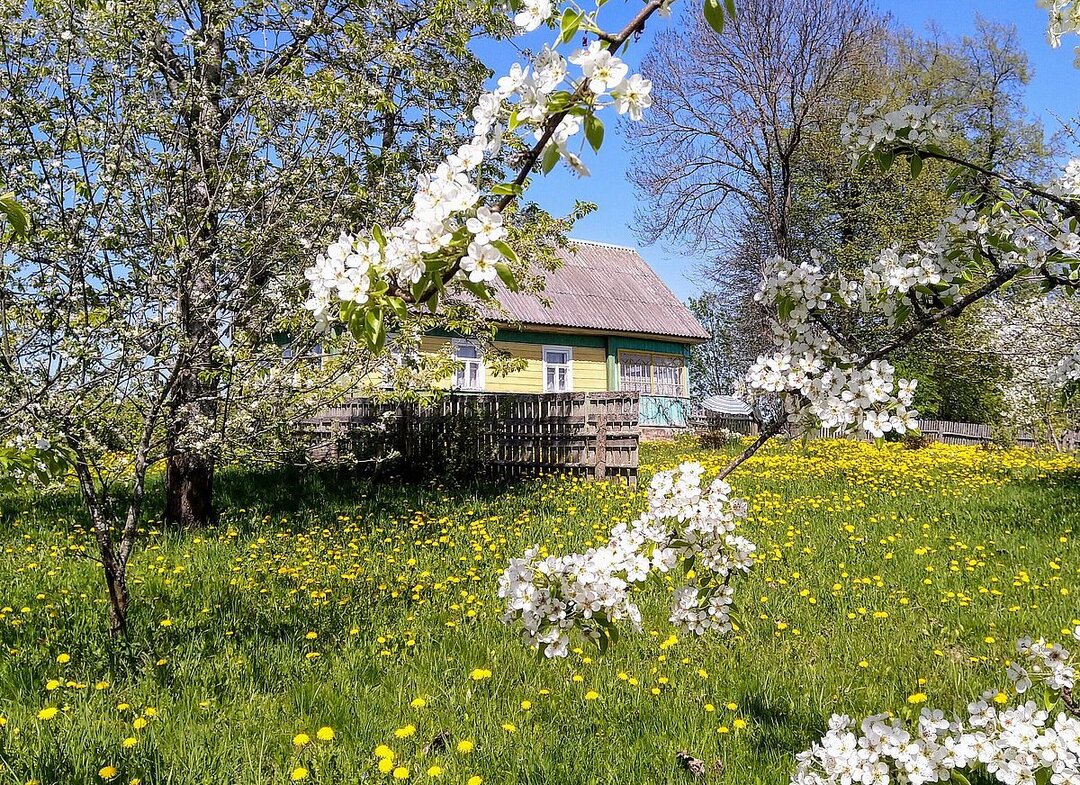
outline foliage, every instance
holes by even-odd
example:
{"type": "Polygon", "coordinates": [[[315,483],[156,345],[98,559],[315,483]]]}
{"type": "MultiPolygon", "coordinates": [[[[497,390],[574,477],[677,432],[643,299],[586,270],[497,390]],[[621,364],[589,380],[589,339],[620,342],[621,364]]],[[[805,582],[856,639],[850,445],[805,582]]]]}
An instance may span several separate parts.
{"type": "MultiPolygon", "coordinates": [[[[300,259],[347,224],[391,219],[416,173],[457,145],[462,111],[489,73],[467,45],[474,34],[502,35],[506,16],[481,3],[464,8],[445,0],[360,5],[317,1],[311,3],[79,4],[0,2],[3,67],[0,77],[0,171],[33,215],[34,231],[23,243],[0,248],[0,281],[6,325],[0,358],[0,413],[3,435],[29,433],[70,449],[116,606],[112,624],[122,630],[124,570],[144,508],[147,469],[166,459],[167,518],[192,525],[212,518],[213,469],[219,459],[279,460],[292,449],[292,423],[331,402],[371,387],[398,369],[338,334],[316,336],[303,310],[300,259]],[[287,354],[275,339],[288,336],[287,354]]],[[[530,250],[566,229],[528,206],[508,223],[530,250]]],[[[454,309],[399,329],[401,341],[433,324],[468,333],[483,323],[475,309],[459,303],[454,309]]],[[[415,381],[422,382],[451,367],[446,357],[419,360],[415,381]]]]}
{"type": "Polygon", "coordinates": [[[0,694],[0,757],[6,779],[50,785],[98,785],[101,767],[117,767],[117,782],[284,782],[301,766],[311,782],[392,781],[373,752],[384,744],[414,782],[439,765],[444,781],[462,784],[477,775],[487,783],[687,782],[674,757],[682,749],[709,763],[709,783],[785,783],[797,753],[819,736],[834,711],[861,717],[925,693],[928,705],[959,712],[987,686],[1007,687],[1001,666],[1015,657],[1011,642],[1035,629],[1051,634],[1076,623],[1075,596],[1080,587],[1080,469],[1075,456],[932,445],[918,452],[851,442],[814,442],[770,445],[728,479],[751,508],[739,531],[760,545],[753,571],[741,580],[742,629],[724,638],[687,638],[667,622],[676,575],[640,595],[645,635],[625,637],[602,658],[586,647],[562,660],[539,662],[502,623],[495,587],[507,561],[535,542],[554,554],[583,549],[644,510],[649,473],[695,459],[715,474],[734,454],[670,445],[646,445],[642,489],[556,477],[472,491],[457,486],[381,484],[312,471],[257,474],[230,468],[221,476],[222,521],[198,533],[181,533],[139,523],[147,542],[130,563],[140,600],[131,607],[129,643],[112,642],[98,621],[104,604],[76,496],[58,491],[4,497],[0,536],[0,694]],[[322,727],[334,728],[332,742],[317,738],[322,727]],[[59,709],[52,719],[37,718],[49,706],[59,709]]]}

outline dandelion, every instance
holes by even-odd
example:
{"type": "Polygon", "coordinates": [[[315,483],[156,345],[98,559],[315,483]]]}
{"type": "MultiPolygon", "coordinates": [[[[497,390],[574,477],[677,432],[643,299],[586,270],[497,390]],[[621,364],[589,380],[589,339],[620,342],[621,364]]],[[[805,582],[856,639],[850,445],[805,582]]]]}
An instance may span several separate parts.
{"type": "Polygon", "coordinates": [[[295,782],[305,780],[309,774],[308,769],[302,766],[297,766],[292,771],[290,775],[290,779],[295,782]]]}
{"type": "Polygon", "coordinates": [[[334,740],[335,736],[335,733],[332,727],[328,726],[324,726],[319,728],[316,735],[320,741],[328,742],[334,740]]]}
{"type": "Polygon", "coordinates": [[[144,728],[148,725],[148,721],[143,717],[137,717],[132,724],[135,730],[140,730],[144,728]]]}
{"type": "Polygon", "coordinates": [[[125,749],[129,749],[134,747],[137,745],[138,741],[136,737],[127,737],[122,741],[121,746],[125,749]]]}
{"type": "Polygon", "coordinates": [[[492,676],[492,671],[480,668],[475,668],[470,672],[469,677],[474,681],[479,681],[491,678],[492,676]]]}
{"type": "Polygon", "coordinates": [[[416,727],[411,724],[395,729],[394,734],[397,739],[404,739],[413,736],[416,731],[416,727]]]}
{"type": "Polygon", "coordinates": [[[110,765],[108,765],[101,768],[98,773],[100,778],[104,780],[110,780],[116,777],[119,773],[117,767],[110,765]]]}
{"type": "Polygon", "coordinates": [[[470,753],[474,748],[474,742],[468,739],[462,739],[456,744],[456,749],[459,753],[466,754],[470,753]]]}
{"type": "Polygon", "coordinates": [[[467,780],[467,785],[482,785],[483,780],[480,776],[474,775],[467,780]]]}
{"type": "Polygon", "coordinates": [[[65,653],[61,653],[56,657],[57,662],[61,664],[65,664],[69,662],[71,658],[69,654],[65,653]]]}
{"type": "Polygon", "coordinates": [[[907,702],[912,705],[917,705],[926,702],[927,698],[926,694],[921,692],[917,692],[912,694],[907,698],[907,702]]]}
{"type": "Polygon", "coordinates": [[[424,707],[427,705],[427,701],[422,697],[417,697],[411,701],[410,706],[415,709],[419,709],[424,707]]]}
{"type": "Polygon", "coordinates": [[[404,780],[409,778],[410,773],[408,768],[403,766],[399,766],[393,769],[392,774],[393,778],[399,780],[404,780]]]}
{"type": "Polygon", "coordinates": [[[58,713],[58,708],[54,707],[48,707],[38,711],[38,718],[45,721],[52,720],[58,713]]]}
{"type": "Polygon", "coordinates": [[[293,745],[297,747],[302,747],[310,744],[311,740],[309,736],[305,733],[302,732],[295,735],[292,740],[293,745]]]}
{"type": "Polygon", "coordinates": [[[584,699],[588,701],[593,701],[599,698],[599,693],[593,690],[590,690],[585,694],[584,699]]]}
{"type": "Polygon", "coordinates": [[[434,778],[439,777],[444,773],[444,769],[437,765],[433,765],[427,769],[426,774],[430,777],[434,778]]]}
{"type": "Polygon", "coordinates": [[[389,774],[393,770],[394,766],[393,760],[390,758],[381,758],[378,762],[377,767],[380,772],[384,774],[389,774]]]}
{"type": "Polygon", "coordinates": [[[375,748],[374,753],[375,756],[380,759],[393,759],[395,755],[394,751],[385,744],[380,744],[375,748]]]}

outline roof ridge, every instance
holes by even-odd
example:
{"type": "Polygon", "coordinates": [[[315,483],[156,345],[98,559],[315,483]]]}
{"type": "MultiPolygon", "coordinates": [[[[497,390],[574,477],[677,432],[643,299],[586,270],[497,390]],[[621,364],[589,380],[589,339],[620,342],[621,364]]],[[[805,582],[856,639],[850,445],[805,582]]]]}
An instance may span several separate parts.
{"type": "Polygon", "coordinates": [[[638,249],[633,247],[598,241],[579,238],[568,237],[567,239],[570,243],[590,245],[634,252],[638,254],[638,249]]]}

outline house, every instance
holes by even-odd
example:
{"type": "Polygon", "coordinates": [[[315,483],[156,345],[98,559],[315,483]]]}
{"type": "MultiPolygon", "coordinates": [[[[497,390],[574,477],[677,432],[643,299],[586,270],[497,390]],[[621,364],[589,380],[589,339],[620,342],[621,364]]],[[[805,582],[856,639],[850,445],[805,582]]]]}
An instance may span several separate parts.
{"type": "Polygon", "coordinates": [[[445,351],[448,341],[460,365],[451,385],[461,391],[524,393],[630,391],[640,392],[640,424],[664,428],[685,427],[688,415],[690,346],[708,340],[708,333],[634,249],[590,241],[570,240],[572,248],[559,251],[563,266],[547,276],[544,301],[533,295],[501,289],[496,296],[506,312],[490,314],[499,323],[495,346],[525,361],[525,368],[500,377],[486,370],[479,348],[469,341],[448,336],[425,336],[421,351],[445,351]]]}

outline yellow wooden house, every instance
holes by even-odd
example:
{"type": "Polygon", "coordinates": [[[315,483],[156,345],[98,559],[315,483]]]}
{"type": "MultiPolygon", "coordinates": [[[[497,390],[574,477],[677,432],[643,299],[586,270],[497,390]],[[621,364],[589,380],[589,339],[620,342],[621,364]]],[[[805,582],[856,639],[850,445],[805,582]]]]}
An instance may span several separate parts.
{"type": "Polygon", "coordinates": [[[642,426],[685,427],[689,397],[689,348],[710,338],[708,333],[634,249],[574,239],[569,248],[561,251],[562,267],[547,276],[543,300],[533,295],[500,290],[497,297],[505,312],[490,316],[499,323],[495,346],[526,362],[522,370],[496,376],[486,367],[478,346],[471,341],[450,336],[426,336],[421,350],[440,351],[450,348],[460,367],[449,384],[459,391],[519,393],[633,391],[641,393],[640,415],[642,426]]]}

